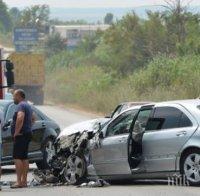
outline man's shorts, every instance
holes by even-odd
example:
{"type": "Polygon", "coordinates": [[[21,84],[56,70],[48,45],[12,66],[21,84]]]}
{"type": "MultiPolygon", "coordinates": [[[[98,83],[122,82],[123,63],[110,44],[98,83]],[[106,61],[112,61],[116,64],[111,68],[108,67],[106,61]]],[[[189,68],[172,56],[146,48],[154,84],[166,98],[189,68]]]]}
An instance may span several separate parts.
{"type": "Polygon", "coordinates": [[[15,137],[13,149],[13,159],[27,160],[28,158],[28,151],[30,140],[31,142],[32,134],[30,133],[25,133],[27,134],[20,135],[15,137]]]}

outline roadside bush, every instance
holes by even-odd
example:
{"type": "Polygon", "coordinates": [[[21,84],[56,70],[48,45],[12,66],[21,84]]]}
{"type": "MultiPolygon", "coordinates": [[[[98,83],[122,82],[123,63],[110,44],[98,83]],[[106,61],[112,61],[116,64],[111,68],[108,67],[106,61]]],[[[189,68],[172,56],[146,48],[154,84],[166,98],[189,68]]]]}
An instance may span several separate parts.
{"type": "Polygon", "coordinates": [[[163,56],[155,58],[147,67],[132,75],[131,79],[133,84],[133,88],[135,89],[135,93],[139,96],[146,95],[146,94],[151,95],[153,92],[152,98],[158,100],[172,99],[176,98],[180,99],[187,98],[194,98],[200,96],[200,57],[194,55],[192,56],[188,56],[173,58],[168,58],[163,56]],[[159,96],[154,93],[159,89],[159,96]]]}
{"type": "MultiPolygon", "coordinates": [[[[118,103],[128,101],[157,101],[177,99],[197,98],[200,94],[200,56],[189,56],[173,58],[162,56],[154,59],[149,63],[147,67],[139,70],[123,78],[118,77],[117,75],[105,72],[103,68],[93,65],[85,66],[87,65],[57,67],[52,71],[47,73],[47,81],[45,90],[46,94],[46,100],[64,104],[74,104],[90,110],[107,113],[111,111],[118,103]]],[[[47,62],[52,62],[51,60],[47,62]]]]}
{"type": "Polygon", "coordinates": [[[48,57],[58,53],[66,49],[66,46],[65,41],[61,36],[59,33],[55,33],[50,35],[49,35],[45,41],[44,47],[45,49],[46,56],[48,57]]]}
{"type": "Polygon", "coordinates": [[[51,72],[60,68],[68,67],[69,66],[72,59],[74,59],[74,57],[73,53],[66,51],[65,51],[58,53],[58,54],[51,57],[47,58],[46,63],[46,70],[47,72],[51,72]]]}

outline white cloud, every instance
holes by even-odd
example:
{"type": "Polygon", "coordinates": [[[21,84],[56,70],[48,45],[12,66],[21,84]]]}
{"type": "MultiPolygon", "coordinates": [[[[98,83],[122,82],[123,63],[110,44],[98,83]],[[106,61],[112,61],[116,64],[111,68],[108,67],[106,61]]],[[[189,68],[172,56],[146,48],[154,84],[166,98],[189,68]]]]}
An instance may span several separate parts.
{"type": "MultiPolygon", "coordinates": [[[[134,7],[146,5],[162,5],[164,4],[164,0],[119,0],[3,0],[11,7],[24,7],[36,4],[47,4],[53,7],[98,7],[134,7]]],[[[200,5],[200,1],[198,0],[193,0],[191,4],[200,5]]],[[[185,1],[185,2],[190,0],[182,0],[185,1]]]]}

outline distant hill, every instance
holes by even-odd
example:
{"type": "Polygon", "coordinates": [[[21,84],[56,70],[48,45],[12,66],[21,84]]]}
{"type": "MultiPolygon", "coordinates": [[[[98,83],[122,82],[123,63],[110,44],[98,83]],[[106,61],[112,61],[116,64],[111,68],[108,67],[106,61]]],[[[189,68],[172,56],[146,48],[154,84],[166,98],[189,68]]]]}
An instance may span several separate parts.
{"type": "MultiPolygon", "coordinates": [[[[144,7],[126,8],[51,8],[51,18],[57,18],[64,21],[69,20],[75,20],[82,19],[92,23],[93,22],[101,21],[102,22],[105,15],[109,12],[113,13],[115,17],[115,19],[119,19],[123,16],[129,12],[130,12],[133,10],[141,17],[145,18],[146,16],[146,10],[157,11],[165,10],[164,9],[164,7],[160,6],[142,6],[144,7]]],[[[200,6],[195,6],[197,7],[192,7],[191,6],[190,11],[196,13],[200,12],[200,6]]]]}

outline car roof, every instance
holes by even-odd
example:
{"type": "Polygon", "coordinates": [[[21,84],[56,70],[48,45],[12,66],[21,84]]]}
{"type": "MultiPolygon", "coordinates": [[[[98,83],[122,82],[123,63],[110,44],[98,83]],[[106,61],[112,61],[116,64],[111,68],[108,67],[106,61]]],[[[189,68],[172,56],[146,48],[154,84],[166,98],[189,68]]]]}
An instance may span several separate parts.
{"type": "Polygon", "coordinates": [[[138,105],[136,106],[132,106],[123,111],[117,115],[114,119],[115,119],[120,116],[120,115],[124,113],[132,110],[137,109],[139,110],[143,105],[138,105]]]}
{"type": "Polygon", "coordinates": [[[139,109],[144,105],[135,105],[137,106],[132,106],[122,112],[122,113],[128,111],[135,109],[139,109]]]}
{"type": "Polygon", "coordinates": [[[184,100],[178,100],[166,101],[157,103],[156,105],[170,104],[174,104],[189,105],[200,105],[200,99],[188,99],[184,100]]]}
{"type": "Polygon", "coordinates": [[[148,104],[153,103],[149,101],[144,101],[138,102],[140,101],[136,102],[138,101],[134,102],[123,102],[118,105],[125,105],[136,106],[140,105],[138,106],[148,104]]]}
{"type": "Polygon", "coordinates": [[[200,105],[200,99],[198,98],[199,99],[194,99],[178,100],[173,100],[158,102],[154,102],[142,105],[142,107],[153,106],[151,105],[156,106],[160,106],[168,104],[177,104],[185,106],[185,105],[198,106],[200,105]]]}
{"type": "Polygon", "coordinates": [[[197,107],[200,106],[200,99],[188,99],[186,100],[175,100],[167,101],[159,102],[150,104],[142,105],[145,107],[152,106],[159,107],[168,105],[177,104],[182,106],[188,109],[189,111],[191,107],[192,109],[192,107],[198,109],[197,107]]]}

